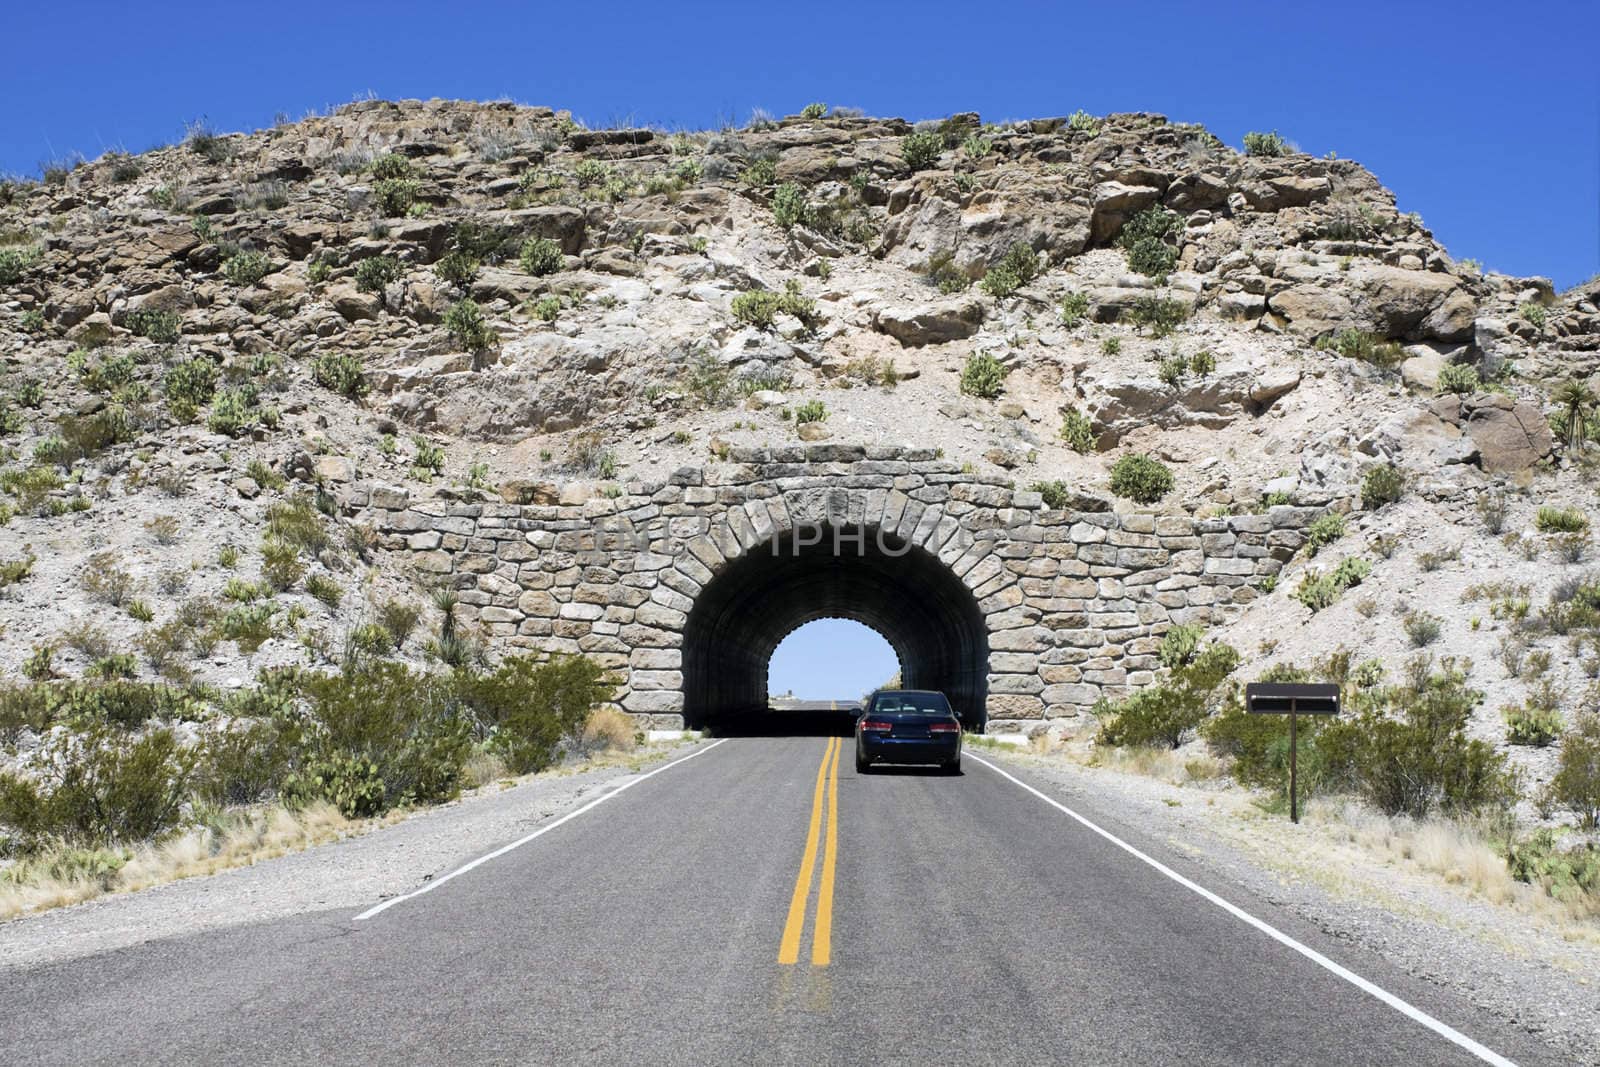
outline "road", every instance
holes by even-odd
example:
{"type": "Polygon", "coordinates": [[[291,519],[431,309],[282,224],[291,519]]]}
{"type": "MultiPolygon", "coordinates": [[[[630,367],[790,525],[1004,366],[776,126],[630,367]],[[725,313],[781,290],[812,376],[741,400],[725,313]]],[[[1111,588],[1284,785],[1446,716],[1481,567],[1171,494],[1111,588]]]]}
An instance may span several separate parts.
{"type": "Polygon", "coordinates": [[[15,1064],[382,1063],[709,1063],[1454,1064],[1496,1062],[1435,1031],[1450,1028],[1518,1063],[1551,1062],[1539,1044],[1484,1013],[1229,886],[1184,884],[1193,866],[1083,798],[1036,795],[1023,772],[980,763],[972,752],[959,778],[899,770],[856,775],[850,737],[741,737],[698,748],[460,874],[359,912],[344,908],[149,943],[84,959],[0,974],[0,1049],[15,1064]],[[1217,902],[1223,900],[1259,921],[1255,927],[1217,902]]]}

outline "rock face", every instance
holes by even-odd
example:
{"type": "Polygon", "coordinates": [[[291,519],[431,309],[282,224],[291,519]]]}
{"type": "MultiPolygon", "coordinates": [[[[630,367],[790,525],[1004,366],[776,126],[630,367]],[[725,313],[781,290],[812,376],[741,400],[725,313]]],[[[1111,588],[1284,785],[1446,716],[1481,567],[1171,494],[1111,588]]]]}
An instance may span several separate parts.
{"type": "Polygon", "coordinates": [[[1492,472],[1516,472],[1526,470],[1551,454],[1555,443],[1548,421],[1535,405],[1496,393],[1480,393],[1466,398],[1444,397],[1435,402],[1434,412],[1445,422],[1463,429],[1470,438],[1483,468],[1492,472]]]}
{"type": "Polygon", "coordinates": [[[881,309],[874,317],[874,326],[909,347],[944,343],[969,337],[976,333],[983,319],[983,306],[969,297],[905,307],[881,309]]]}
{"type": "Polygon", "coordinates": [[[461,615],[510,647],[591,654],[620,677],[622,706],[663,728],[703,722],[764,686],[766,657],[796,619],[814,615],[819,597],[835,612],[863,618],[905,643],[946,626],[938,647],[963,651],[917,657],[922,683],[949,690],[971,719],[995,729],[1020,728],[1032,720],[1083,713],[1098,699],[1151,680],[1158,665],[1154,636],[1173,623],[1222,622],[1293,556],[1316,509],[1277,507],[1270,514],[1214,519],[1044,509],[1038,494],[1012,490],[1004,479],[961,474],[959,466],[923,450],[824,444],[776,449],[733,449],[727,466],[714,472],[685,467],[664,484],[640,484],[616,500],[564,493],[553,507],[546,486],[506,486],[506,504],[419,502],[386,487],[357,483],[345,496],[347,512],[376,531],[380,544],[427,573],[450,578],[461,591],[461,615]],[[830,584],[828,576],[854,566],[863,569],[860,581],[830,584]],[[937,589],[943,609],[924,610],[927,589],[937,589]]]}

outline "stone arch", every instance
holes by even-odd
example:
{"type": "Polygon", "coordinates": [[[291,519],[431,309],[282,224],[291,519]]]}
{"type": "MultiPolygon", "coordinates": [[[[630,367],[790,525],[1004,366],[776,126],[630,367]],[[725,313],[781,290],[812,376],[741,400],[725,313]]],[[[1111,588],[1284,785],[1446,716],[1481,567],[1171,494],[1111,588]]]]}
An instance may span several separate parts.
{"type": "Polygon", "coordinates": [[[683,710],[688,726],[699,727],[765,709],[768,662],[779,641],[796,627],[823,617],[854,619],[881,633],[901,658],[904,685],[944,691],[970,727],[980,730],[985,720],[988,685],[989,626],[968,585],[937,552],[900,532],[901,522],[860,523],[866,512],[849,508],[850,494],[840,492],[818,510],[804,500],[788,501],[778,522],[766,511],[771,535],[746,545],[732,530],[721,538],[715,529],[704,539],[722,560],[711,567],[706,549],[689,551],[709,572],[686,617],[682,645],[683,710]],[[740,549],[725,554],[728,535],[740,549]]]}

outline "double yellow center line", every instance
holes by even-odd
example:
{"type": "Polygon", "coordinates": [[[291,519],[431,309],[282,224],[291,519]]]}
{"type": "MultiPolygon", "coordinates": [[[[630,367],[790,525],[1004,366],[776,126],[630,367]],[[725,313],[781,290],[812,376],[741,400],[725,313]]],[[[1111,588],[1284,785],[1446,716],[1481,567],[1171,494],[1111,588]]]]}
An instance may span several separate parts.
{"type": "Polygon", "coordinates": [[[831,929],[837,847],[837,799],[838,765],[842,741],[834,736],[826,747],[817,774],[806,844],[791,900],[778,954],[779,964],[793,965],[798,962],[805,921],[805,915],[815,868],[820,839],[824,841],[821,873],[813,931],[811,961],[813,966],[822,967],[829,965],[831,954],[831,929]],[[824,800],[827,804],[826,835],[822,839],[824,800]]]}

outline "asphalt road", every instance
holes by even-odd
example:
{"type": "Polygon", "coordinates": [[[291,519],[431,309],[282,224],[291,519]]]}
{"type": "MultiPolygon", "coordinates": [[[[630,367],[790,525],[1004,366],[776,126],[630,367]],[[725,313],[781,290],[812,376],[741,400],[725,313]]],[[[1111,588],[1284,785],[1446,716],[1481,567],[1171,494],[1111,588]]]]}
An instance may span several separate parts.
{"type": "MultiPolygon", "coordinates": [[[[410,1063],[711,1063],[1460,1064],[1489,1062],[1157,869],[969,754],[965,775],[853,770],[851,739],[745,737],[702,748],[517,847],[365,918],[344,909],[209,932],[0,976],[0,1061],[17,1064],[410,1063]]],[[[1225,884],[1204,887],[1403,1002],[1518,1063],[1551,1062],[1541,1045],[1484,1013],[1225,884]]],[[[1070,808],[1182,875],[1193,867],[1082,797],[1070,808]]]]}

